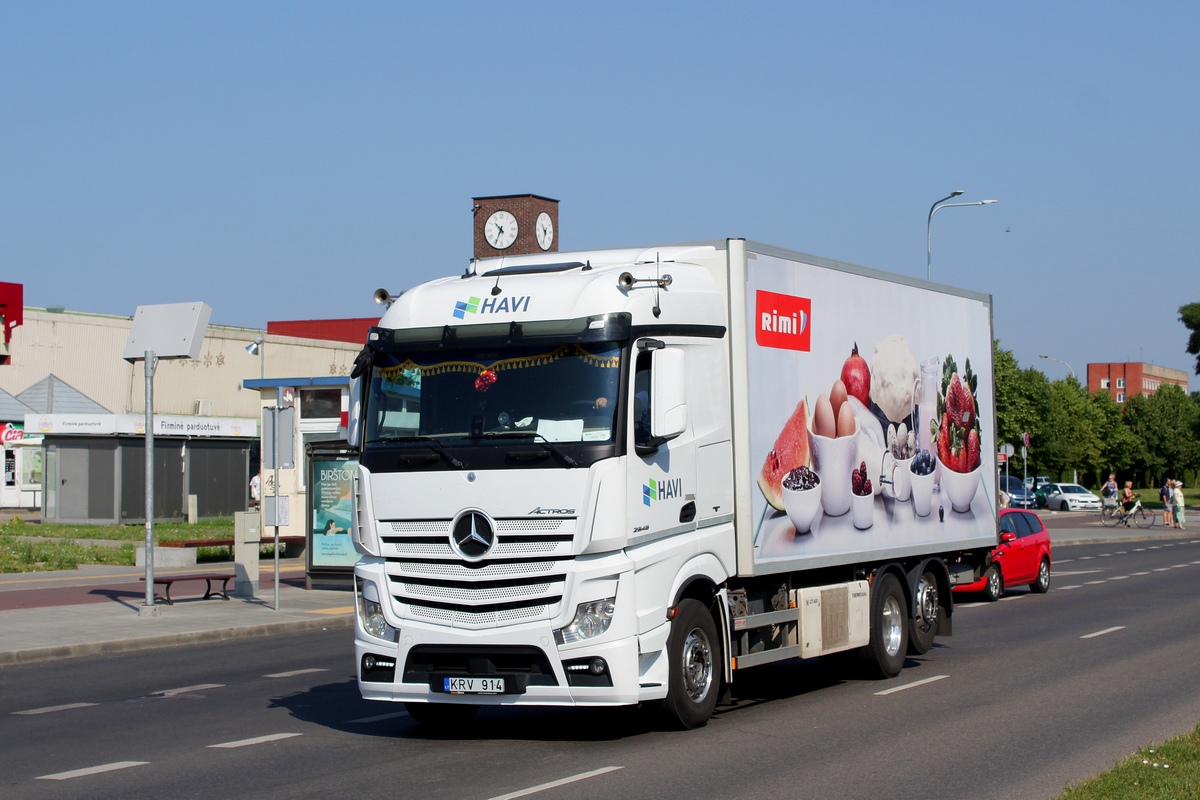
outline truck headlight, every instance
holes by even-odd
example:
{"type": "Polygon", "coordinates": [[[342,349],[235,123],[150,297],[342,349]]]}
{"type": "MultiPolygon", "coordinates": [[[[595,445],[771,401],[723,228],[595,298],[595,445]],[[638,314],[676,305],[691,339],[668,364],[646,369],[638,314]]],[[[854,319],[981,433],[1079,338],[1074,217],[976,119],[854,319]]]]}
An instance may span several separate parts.
{"type": "Polygon", "coordinates": [[[388,623],[384,616],[377,587],[374,583],[360,578],[358,582],[359,594],[359,621],[364,631],[374,637],[393,642],[398,641],[399,632],[388,623]]]}
{"type": "Polygon", "coordinates": [[[615,610],[615,597],[578,604],[574,618],[568,625],[555,631],[555,637],[558,644],[572,643],[600,636],[608,630],[615,610]]]}

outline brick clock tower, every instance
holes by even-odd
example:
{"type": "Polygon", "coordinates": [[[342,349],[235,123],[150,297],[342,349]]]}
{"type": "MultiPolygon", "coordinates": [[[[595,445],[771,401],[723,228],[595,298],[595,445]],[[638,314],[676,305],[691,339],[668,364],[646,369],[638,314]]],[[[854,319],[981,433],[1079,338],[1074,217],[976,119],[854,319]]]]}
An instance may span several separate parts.
{"type": "Polygon", "coordinates": [[[558,228],[558,201],[533,194],[473,198],[474,228],[474,258],[483,258],[508,255],[520,255],[559,251],[558,228]]]}

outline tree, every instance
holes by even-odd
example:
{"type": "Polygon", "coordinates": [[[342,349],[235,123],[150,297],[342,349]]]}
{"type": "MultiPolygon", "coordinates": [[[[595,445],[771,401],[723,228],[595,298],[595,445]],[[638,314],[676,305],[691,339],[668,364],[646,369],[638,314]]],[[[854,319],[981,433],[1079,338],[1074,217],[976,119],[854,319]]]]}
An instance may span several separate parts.
{"type": "Polygon", "coordinates": [[[1200,303],[1191,303],[1179,307],[1180,321],[1190,330],[1186,352],[1196,356],[1196,373],[1200,376],[1200,303]]]}
{"type": "Polygon", "coordinates": [[[1125,423],[1122,407],[1116,403],[1108,391],[1099,391],[1091,395],[1090,399],[1095,421],[1095,432],[1099,454],[1094,474],[1097,486],[1110,474],[1126,474],[1132,469],[1135,459],[1141,456],[1142,442],[1132,434],[1125,423]]]}

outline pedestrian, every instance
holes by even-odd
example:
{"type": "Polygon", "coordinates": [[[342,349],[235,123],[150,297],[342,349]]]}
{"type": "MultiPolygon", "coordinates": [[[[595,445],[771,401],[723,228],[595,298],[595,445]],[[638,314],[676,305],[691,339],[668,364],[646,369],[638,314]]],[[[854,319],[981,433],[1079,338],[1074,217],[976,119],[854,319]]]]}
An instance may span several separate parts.
{"type": "Polygon", "coordinates": [[[1114,507],[1117,503],[1116,498],[1118,491],[1118,486],[1115,478],[1115,474],[1110,474],[1106,483],[1102,484],[1101,491],[1106,506],[1114,507]]]}
{"type": "Polygon", "coordinates": [[[1164,478],[1163,484],[1159,491],[1160,497],[1163,503],[1164,511],[1164,525],[1173,527],[1173,484],[1170,479],[1164,478]]]}
{"type": "Polygon", "coordinates": [[[1174,500],[1174,516],[1176,525],[1180,530],[1184,529],[1185,520],[1184,499],[1182,488],[1182,481],[1175,481],[1173,494],[1174,500]]]}

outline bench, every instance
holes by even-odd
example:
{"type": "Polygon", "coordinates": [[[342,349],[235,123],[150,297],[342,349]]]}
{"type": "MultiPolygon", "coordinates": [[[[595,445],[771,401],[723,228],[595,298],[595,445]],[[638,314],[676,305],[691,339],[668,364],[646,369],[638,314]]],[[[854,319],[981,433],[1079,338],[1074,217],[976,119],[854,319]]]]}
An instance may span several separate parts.
{"type": "MultiPolygon", "coordinates": [[[[154,585],[164,585],[165,602],[169,605],[173,605],[170,595],[171,586],[176,582],[206,580],[206,593],[202,599],[219,596],[228,602],[227,583],[236,576],[229,574],[208,573],[210,574],[199,574],[175,576],[155,577],[153,581],[154,585]],[[221,581],[221,587],[219,591],[213,591],[213,581],[221,581]]],[[[145,577],[139,579],[144,582],[145,577]]]]}

